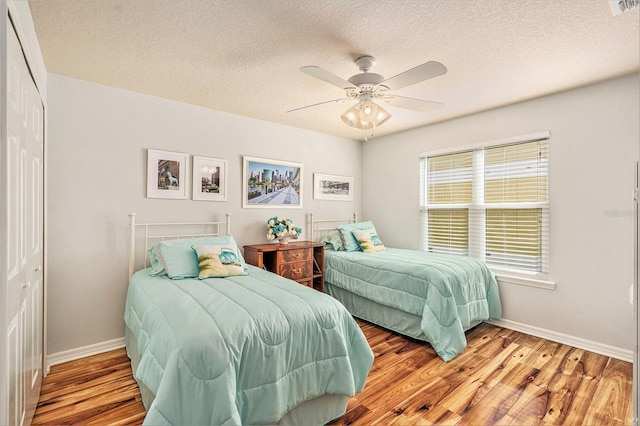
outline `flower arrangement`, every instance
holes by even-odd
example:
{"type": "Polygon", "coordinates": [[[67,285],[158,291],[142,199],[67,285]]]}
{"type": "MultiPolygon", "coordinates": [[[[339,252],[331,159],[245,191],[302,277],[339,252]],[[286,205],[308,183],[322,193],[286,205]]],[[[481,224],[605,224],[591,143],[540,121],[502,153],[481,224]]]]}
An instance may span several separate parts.
{"type": "Polygon", "coordinates": [[[302,228],[296,227],[292,220],[288,218],[283,218],[274,216],[267,220],[267,239],[270,241],[277,239],[284,238],[288,238],[297,239],[298,235],[302,233],[302,228]]]}

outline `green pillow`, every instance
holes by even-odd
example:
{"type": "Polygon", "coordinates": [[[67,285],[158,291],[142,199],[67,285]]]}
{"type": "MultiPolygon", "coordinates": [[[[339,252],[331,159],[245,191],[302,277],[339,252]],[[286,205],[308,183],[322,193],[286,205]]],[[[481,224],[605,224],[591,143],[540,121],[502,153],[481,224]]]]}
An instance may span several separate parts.
{"type": "Polygon", "coordinates": [[[150,275],[158,276],[161,275],[166,275],[166,272],[160,258],[160,244],[155,244],[154,246],[148,249],[148,256],[150,263],[150,269],[151,267],[150,275]]]}
{"type": "Polygon", "coordinates": [[[344,251],[344,245],[343,247],[341,236],[339,231],[335,230],[328,233],[321,239],[324,244],[326,249],[337,251],[342,250],[344,251]]]}
{"type": "Polygon", "coordinates": [[[337,227],[337,228],[341,235],[342,241],[344,248],[347,252],[357,251],[361,250],[360,246],[357,241],[353,234],[353,230],[362,230],[375,227],[371,221],[365,221],[351,224],[341,225],[337,227]]]}

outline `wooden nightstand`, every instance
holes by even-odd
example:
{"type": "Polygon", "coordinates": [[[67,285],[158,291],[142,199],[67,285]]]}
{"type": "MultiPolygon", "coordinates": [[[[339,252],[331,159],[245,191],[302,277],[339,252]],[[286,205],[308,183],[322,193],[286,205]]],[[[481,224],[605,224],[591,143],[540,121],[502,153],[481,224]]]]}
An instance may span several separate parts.
{"type": "Polygon", "coordinates": [[[324,246],[320,242],[300,241],[287,244],[260,244],[244,246],[244,256],[247,263],[267,270],[322,292],[324,292],[324,246]]]}

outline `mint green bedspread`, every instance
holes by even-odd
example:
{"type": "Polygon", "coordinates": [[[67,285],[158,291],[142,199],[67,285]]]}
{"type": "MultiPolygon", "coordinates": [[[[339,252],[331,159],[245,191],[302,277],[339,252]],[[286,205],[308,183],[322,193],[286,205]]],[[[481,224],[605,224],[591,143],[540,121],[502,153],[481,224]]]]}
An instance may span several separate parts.
{"type": "MultiPolygon", "coordinates": [[[[494,274],[483,262],[469,257],[428,253],[422,251],[388,248],[383,251],[374,253],[348,252],[325,250],[325,281],[367,300],[372,302],[420,317],[420,329],[413,336],[429,342],[444,361],[450,360],[465,348],[466,342],[464,331],[482,321],[501,318],[501,305],[497,283],[494,274]]],[[[368,308],[362,311],[370,312],[371,318],[362,318],[386,327],[384,319],[376,316],[375,309],[368,308]]]]}
{"type": "Polygon", "coordinates": [[[331,394],[351,396],[362,390],[373,361],[373,354],[362,332],[351,316],[341,304],[329,296],[249,265],[249,275],[225,278],[171,280],[166,277],[150,277],[147,270],[138,271],[131,279],[126,301],[125,322],[130,336],[134,339],[140,362],[134,368],[136,381],[156,395],[148,409],[144,424],[203,425],[251,424],[275,423],[294,406],[320,395],[331,394]]]}

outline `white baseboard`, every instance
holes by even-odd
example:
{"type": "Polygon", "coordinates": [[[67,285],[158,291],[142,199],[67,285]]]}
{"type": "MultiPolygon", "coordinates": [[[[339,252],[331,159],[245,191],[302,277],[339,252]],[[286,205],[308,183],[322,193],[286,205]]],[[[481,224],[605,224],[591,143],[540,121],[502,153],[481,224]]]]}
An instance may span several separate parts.
{"type": "Polygon", "coordinates": [[[524,333],[574,347],[621,360],[629,362],[633,362],[633,351],[620,348],[561,333],[524,324],[509,320],[504,319],[500,320],[487,321],[488,323],[512,330],[524,333]]]}
{"type": "Polygon", "coordinates": [[[78,359],[102,353],[121,348],[125,346],[125,339],[124,337],[98,343],[78,348],[47,355],[47,372],[51,366],[78,359]]]}

